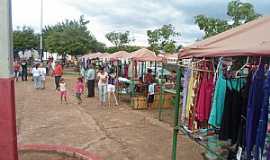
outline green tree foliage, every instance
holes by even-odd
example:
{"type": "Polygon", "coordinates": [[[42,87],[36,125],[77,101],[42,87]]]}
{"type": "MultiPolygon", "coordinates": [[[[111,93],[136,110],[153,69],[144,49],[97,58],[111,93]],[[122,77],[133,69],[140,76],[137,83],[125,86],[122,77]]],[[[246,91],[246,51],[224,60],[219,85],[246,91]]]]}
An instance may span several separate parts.
{"type": "Polygon", "coordinates": [[[33,29],[30,27],[25,26],[21,28],[23,29],[17,28],[17,29],[13,31],[13,40],[14,50],[15,52],[24,51],[30,49],[38,49],[39,43],[39,35],[35,34],[33,29]]]}
{"type": "Polygon", "coordinates": [[[44,30],[44,35],[45,49],[50,52],[55,52],[59,54],[82,55],[87,53],[90,51],[95,51],[104,50],[105,46],[105,45],[97,41],[87,28],[87,26],[86,25],[90,22],[85,20],[83,16],[81,16],[79,20],[67,20],[65,21],[52,26],[46,26],[44,30]]]}
{"type": "Polygon", "coordinates": [[[176,44],[176,37],[177,39],[180,35],[180,33],[176,31],[172,24],[168,24],[170,25],[163,25],[161,28],[153,30],[154,31],[150,30],[147,31],[148,41],[149,44],[151,49],[152,50],[157,53],[159,53],[159,51],[162,51],[168,53],[174,53],[176,50],[177,49],[176,44]]]}
{"type": "Polygon", "coordinates": [[[114,46],[119,48],[129,44],[131,42],[136,40],[133,38],[131,38],[130,33],[131,32],[127,31],[123,33],[121,32],[112,32],[108,33],[105,35],[106,37],[114,46]]]}
{"type": "Polygon", "coordinates": [[[260,16],[260,15],[255,12],[253,5],[249,3],[245,3],[238,1],[230,1],[228,5],[227,10],[227,14],[230,18],[228,21],[215,18],[208,17],[203,15],[199,15],[195,17],[195,22],[199,27],[199,28],[205,32],[205,34],[204,38],[206,38],[217,34],[225,31],[231,28],[235,27],[253,20],[260,16]]]}
{"type": "Polygon", "coordinates": [[[128,46],[124,46],[119,48],[120,47],[114,47],[116,46],[106,48],[105,52],[110,53],[114,53],[120,51],[122,51],[133,52],[138,50],[142,48],[138,46],[134,46],[126,45],[128,46]]]}

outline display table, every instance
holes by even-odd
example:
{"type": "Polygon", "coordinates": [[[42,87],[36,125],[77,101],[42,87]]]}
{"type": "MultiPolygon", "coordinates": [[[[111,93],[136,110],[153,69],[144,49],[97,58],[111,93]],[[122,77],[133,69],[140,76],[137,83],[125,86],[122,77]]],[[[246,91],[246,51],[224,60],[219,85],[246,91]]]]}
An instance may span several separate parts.
{"type": "MultiPolygon", "coordinates": [[[[138,95],[132,98],[133,102],[133,109],[147,109],[147,97],[143,95],[138,95]]],[[[164,102],[161,108],[164,109],[169,109],[174,107],[172,102],[175,96],[175,94],[167,92],[164,92],[163,96],[164,100],[164,102]]],[[[154,102],[152,106],[154,110],[155,109],[158,109],[160,106],[160,93],[156,93],[155,96],[154,102]]]]}

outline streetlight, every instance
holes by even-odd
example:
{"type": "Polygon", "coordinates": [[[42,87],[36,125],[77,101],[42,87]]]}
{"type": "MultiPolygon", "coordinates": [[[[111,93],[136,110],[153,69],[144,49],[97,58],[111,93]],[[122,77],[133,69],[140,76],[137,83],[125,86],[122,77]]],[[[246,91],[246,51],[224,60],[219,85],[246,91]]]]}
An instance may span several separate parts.
{"type": "Polygon", "coordinates": [[[43,0],[41,0],[41,10],[40,17],[41,15],[40,20],[40,58],[42,62],[43,56],[43,0]]]}
{"type": "Polygon", "coordinates": [[[13,60],[12,33],[12,23],[11,4],[11,0],[0,0],[0,58],[0,100],[0,160],[18,160],[17,145],[16,125],[15,98],[14,80],[13,76],[12,65],[13,60]]]}

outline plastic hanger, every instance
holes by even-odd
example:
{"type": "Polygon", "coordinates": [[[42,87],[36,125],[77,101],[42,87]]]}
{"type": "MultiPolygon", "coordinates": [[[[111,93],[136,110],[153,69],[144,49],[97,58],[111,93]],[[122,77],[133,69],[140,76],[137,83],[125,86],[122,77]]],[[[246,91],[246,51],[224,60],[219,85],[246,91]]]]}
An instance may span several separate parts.
{"type": "Polygon", "coordinates": [[[239,72],[243,70],[249,63],[249,57],[247,57],[246,63],[238,70],[237,70],[235,75],[238,76],[239,72]]]}

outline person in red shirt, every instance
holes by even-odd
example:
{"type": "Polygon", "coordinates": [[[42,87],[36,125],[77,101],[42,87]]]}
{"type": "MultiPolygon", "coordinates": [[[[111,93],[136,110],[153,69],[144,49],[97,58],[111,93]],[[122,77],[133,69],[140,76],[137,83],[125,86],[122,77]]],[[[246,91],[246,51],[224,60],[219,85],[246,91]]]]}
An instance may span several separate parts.
{"type": "Polygon", "coordinates": [[[63,74],[63,69],[61,64],[59,63],[61,62],[56,62],[56,65],[54,70],[54,74],[55,80],[56,90],[59,90],[59,86],[60,88],[59,83],[61,78],[63,74]]]}

